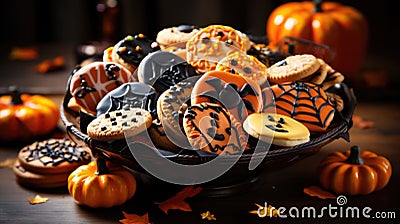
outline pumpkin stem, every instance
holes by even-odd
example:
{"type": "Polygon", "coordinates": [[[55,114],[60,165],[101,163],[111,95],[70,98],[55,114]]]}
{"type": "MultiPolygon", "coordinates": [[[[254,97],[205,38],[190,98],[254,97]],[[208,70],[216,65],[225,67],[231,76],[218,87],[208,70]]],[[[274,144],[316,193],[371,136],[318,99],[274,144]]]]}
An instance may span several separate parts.
{"type": "Polygon", "coordinates": [[[351,150],[350,153],[349,157],[347,158],[346,163],[352,164],[356,164],[358,165],[363,164],[364,161],[363,160],[360,155],[360,147],[358,146],[352,146],[350,150],[351,150]]]}
{"type": "Polygon", "coordinates": [[[323,0],[313,0],[315,6],[314,11],[315,12],[323,12],[322,8],[322,4],[323,0]]]}
{"type": "Polygon", "coordinates": [[[95,174],[98,175],[108,174],[110,173],[106,165],[106,163],[105,159],[101,158],[97,158],[96,161],[97,166],[97,170],[95,174]]]}
{"type": "Polygon", "coordinates": [[[13,106],[14,105],[18,105],[23,104],[23,102],[21,98],[21,95],[16,86],[10,86],[9,88],[9,92],[12,98],[11,102],[13,106]]]}

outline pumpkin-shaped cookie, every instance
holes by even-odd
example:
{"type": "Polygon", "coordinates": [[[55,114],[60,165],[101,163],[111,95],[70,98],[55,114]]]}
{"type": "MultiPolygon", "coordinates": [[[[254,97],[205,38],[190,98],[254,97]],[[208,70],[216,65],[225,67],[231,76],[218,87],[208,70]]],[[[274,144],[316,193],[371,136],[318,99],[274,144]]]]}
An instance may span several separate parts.
{"type": "Polygon", "coordinates": [[[221,71],[211,71],[204,74],[196,83],[192,92],[192,96],[191,101],[192,105],[204,102],[217,103],[223,106],[239,121],[243,122],[244,120],[249,114],[261,111],[262,103],[261,90],[258,84],[251,80],[244,78],[244,77],[227,72],[221,71]]]}
{"type": "Polygon", "coordinates": [[[325,132],[333,119],[335,112],[334,107],[328,102],[326,94],[321,87],[311,83],[301,82],[286,82],[288,83],[277,84],[263,89],[262,92],[264,104],[263,105],[263,112],[268,112],[276,108],[276,113],[285,115],[293,118],[304,124],[311,132],[325,132]]]}

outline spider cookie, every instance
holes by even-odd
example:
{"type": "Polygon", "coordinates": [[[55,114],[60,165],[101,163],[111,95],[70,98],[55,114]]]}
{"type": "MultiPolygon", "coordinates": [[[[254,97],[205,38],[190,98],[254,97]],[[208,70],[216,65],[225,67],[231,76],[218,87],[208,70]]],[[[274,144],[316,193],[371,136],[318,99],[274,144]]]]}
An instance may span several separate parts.
{"type": "Polygon", "coordinates": [[[216,71],[224,71],[239,75],[250,79],[254,81],[259,85],[263,85],[267,80],[267,67],[256,58],[257,57],[247,55],[247,54],[240,52],[236,52],[227,56],[220,61],[218,63],[216,67],[216,71]]]}
{"type": "Polygon", "coordinates": [[[183,124],[188,139],[193,148],[203,150],[212,153],[225,155],[241,153],[244,150],[247,143],[247,137],[242,128],[241,123],[237,121],[234,117],[229,114],[229,112],[219,105],[210,103],[201,103],[190,106],[185,112],[183,124]]]}
{"type": "Polygon", "coordinates": [[[151,40],[142,34],[132,36],[128,35],[114,46],[112,51],[111,56],[113,62],[121,64],[125,67],[133,74],[142,60],[150,53],[160,50],[160,48],[157,42],[151,40]]]}
{"type": "Polygon", "coordinates": [[[89,123],[87,128],[87,132],[88,136],[96,140],[104,141],[117,140],[125,138],[125,133],[127,137],[134,136],[146,130],[151,125],[152,121],[152,117],[149,111],[139,108],[132,108],[128,109],[125,109],[113,111],[103,114],[102,114],[89,123]]]}
{"type": "Polygon", "coordinates": [[[157,42],[160,46],[163,49],[171,45],[179,43],[186,42],[196,34],[200,31],[199,30],[196,26],[190,25],[186,25],[182,24],[182,25],[171,27],[165,28],[158,32],[156,39],[157,42]]]}
{"type": "Polygon", "coordinates": [[[74,99],[73,103],[77,105],[87,112],[96,115],[96,107],[99,102],[107,93],[125,83],[133,79],[131,72],[125,68],[115,63],[105,62],[93,62],[81,68],[75,72],[71,78],[70,83],[69,90],[72,95],[74,99]]]}
{"type": "Polygon", "coordinates": [[[144,83],[138,82],[129,82],[123,84],[117,88],[108,93],[98,104],[96,108],[98,117],[102,114],[121,109],[140,108],[144,109],[152,113],[152,115],[156,115],[156,106],[158,95],[152,87],[144,83]]]}
{"type": "Polygon", "coordinates": [[[246,48],[241,36],[236,30],[228,26],[218,25],[211,25],[207,27],[202,29],[186,43],[187,61],[200,73],[204,73],[208,71],[214,70],[218,62],[219,61],[226,56],[236,51],[241,51],[245,52],[246,48]]]}
{"type": "Polygon", "coordinates": [[[91,157],[89,148],[83,146],[79,146],[69,139],[49,139],[47,140],[33,143],[21,149],[18,154],[18,159],[13,167],[13,171],[16,177],[18,183],[27,187],[42,188],[49,188],[66,186],[69,174],[78,167],[88,163],[91,161],[91,157]]]}
{"type": "Polygon", "coordinates": [[[261,90],[258,84],[252,80],[244,78],[244,77],[227,72],[221,71],[210,71],[201,76],[195,85],[192,92],[191,103],[192,105],[204,102],[217,103],[225,107],[230,113],[236,117],[236,119],[243,122],[247,115],[253,113],[262,111],[262,101],[261,90]]]}
{"type": "Polygon", "coordinates": [[[243,125],[244,130],[250,135],[262,141],[268,141],[272,139],[272,144],[286,147],[290,147],[310,141],[310,133],[308,129],[303,124],[299,122],[294,119],[284,115],[271,113],[253,113],[247,117],[243,125]]]}
{"type": "Polygon", "coordinates": [[[335,108],[329,103],[325,91],[319,86],[311,83],[295,82],[286,82],[288,83],[277,84],[263,89],[263,99],[264,101],[263,112],[270,112],[270,110],[276,108],[276,113],[288,116],[302,123],[312,132],[325,132],[333,119],[335,112],[335,108]]]}
{"type": "Polygon", "coordinates": [[[268,80],[272,83],[281,83],[285,82],[298,81],[315,73],[320,67],[320,63],[315,56],[308,54],[303,54],[301,55],[295,55],[286,57],[285,59],[274,64],[267,69],[268,75],[268,80]]]}

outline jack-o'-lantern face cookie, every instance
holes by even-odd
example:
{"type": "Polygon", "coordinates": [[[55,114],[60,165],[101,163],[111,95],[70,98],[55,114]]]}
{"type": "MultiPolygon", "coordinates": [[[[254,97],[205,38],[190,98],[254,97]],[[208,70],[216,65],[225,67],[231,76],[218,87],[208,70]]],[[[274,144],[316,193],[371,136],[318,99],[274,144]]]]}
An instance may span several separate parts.
{"type": "Polygon", "coordinates": [[[269,141],[272,137],[272,144],[282,146],[289,147],[304,143],[310,141],[310,133],[308,129],[301,123],[287,116],[278,114],[270,113],[253,113],[247,117],[243,125],[244,130],[250,135],[262,141],[269,141]]]}
{"type": "Polygon", "coordinates": [[[242,39],[240,34],[234,29],[228,26],[218,25],[211,25],[202,29],[186,43],[187,60],[192,66],[196,68],[199,73],[204,73],[208,71],[214,70],[218,62],[219,61],[226,56],[236,51],[241,51],[245,52],[246,47],[242,39]]]}
{"type": "Polygon", "coordinates": [[[262,103],[261,88],[253,81],[231,73],[222,71],[211,71],[204,74],[196,83],[193,89],[191,100],[192,105],[204,102],[217,103],[223,106],[240,121],[244,121],[248,114],[259,112],[261,111],[262,103]]]}
{"type": "Polygon", "coordinates": [[[222,107],[218,104],[206,103],[191,105],[185,112],[183,126],[188,139],[193,148],[203,150],[212,153],[229,155],[227,154],[236,154],[241,152],[245,149],[247,137],[242,129],[241,124],[222,107]]]}
{"type": "Polygon", "coordinates": [[[264,101],[263,112],[268,112],[272,109],[276,109],[276,113],[285,115],[293,118],[302,123],[312,132],[323,132],[327,129],[334,117],[335,109],[329,102],[325,93],[321,87],[311,83],[301,82],[289,82],[287,83],[277,84],[270,87],[267,87],[262,90],[263,99],[264,101]]]}
{"type": "Polygon", "coordinates": [[[71,78],[70,87],[70,92],[74,98],[74,102],[79,106],[85,111],[91,114],[96,115],[96,107],[100,100],[109,92],[123,84],[129,81],[135,81],[130,71],[123,67],[115,63],[105,62],[92,62],[76,71],[71,78]]]}
{"type": "Polygon", "coordinates": [[[223,71],[230,72],[234,74],[237,74],[250,79],[254,81],[259,85],[263,85],[267,80],[267,67],[256,58],[257,57],[247,55],[247,54],[240,52],[235,52],[225,57],[220,61],[219,61],[216,67],[216,71],[223,71]]]}

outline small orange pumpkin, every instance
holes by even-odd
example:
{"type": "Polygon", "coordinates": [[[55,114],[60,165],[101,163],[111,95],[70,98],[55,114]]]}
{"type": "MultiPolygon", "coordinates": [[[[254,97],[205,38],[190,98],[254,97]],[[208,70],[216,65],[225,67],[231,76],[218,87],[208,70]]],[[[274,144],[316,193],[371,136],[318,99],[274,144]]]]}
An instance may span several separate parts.
{"type": "Polygon", "coordinates": [[[368,37],[368,25],[366,20],[362,14],[357,9],[334,2],[324,2],[321,0],[312,0],[314,1],[292,2],[283,4],[274,9],[268,17],[266,28],[268,39],[272,47],[277,47],[280,41],[286,36],[305,39],[330,46],[335,53],[334,59],[330,64],[334,68],[347,75],[354,75],[358,73],[366,56],[368,37]]]}
{"type": "Polygon", "coordinates": [[[52,100],[44,96],[38,95],[22,94],[14,87],[10,87],[10,94],[6,95],[0,96],[0,141],[15,141],[17,140],[28,141],[40,136],[43,136],[51,132],[57,125],[60,117],[59,108],[52,100]]]}
{"type": "Polygon", "coordinates": [[[80,204],[95,208],[101,207],[106,208],[121,205],[134,196],[136,189],[136,180],[132,173],[123,167],[118,165],[113,165],[111,170],[107,168],[105,160],[99,157],[96,161],[93,161],[86,165],[83,165],[79,167],[69,175],[68,182],[68,190],[78,204],[80,204]]]}
{"type": "Polygon", "coordinates": [[[391,176],[392,170],[390,162],[384,157],[369,151],[364,151],[360,152],[360,148],[354,145],[351,149],[344,152],[335,152],[331,154],[326,158],[322,160],[318,167],[319,179],[323,187],[338,194],[357,195],[363,195],[371,193],[374,191],[380,190],[386,186],[391,176]]]}

